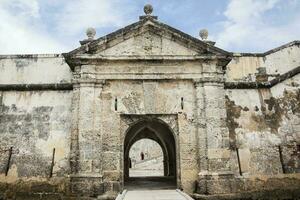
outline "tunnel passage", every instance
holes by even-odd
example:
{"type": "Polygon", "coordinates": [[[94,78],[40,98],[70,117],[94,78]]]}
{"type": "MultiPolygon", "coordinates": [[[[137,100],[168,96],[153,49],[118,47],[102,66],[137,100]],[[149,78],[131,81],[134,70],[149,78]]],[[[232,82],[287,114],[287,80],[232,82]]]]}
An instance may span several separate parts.
{"type": "Polygon", "coordinates": [[[163,165],[164,177],[176,184],[176,175],[177,177],[176,168],[176,146],[175,139],[170,127],[162,121],[157,119],[149,119],[147,120],[142,120],[129,127],[126,133],[124,143],[124,180],[126,186],[126,182],[130,181],[129,172],[130,162],[129,153],[131,148],[133,144],[142,139],[149,139],[153,140],[159,144],[162,150],[163,154],[163,165]]]}

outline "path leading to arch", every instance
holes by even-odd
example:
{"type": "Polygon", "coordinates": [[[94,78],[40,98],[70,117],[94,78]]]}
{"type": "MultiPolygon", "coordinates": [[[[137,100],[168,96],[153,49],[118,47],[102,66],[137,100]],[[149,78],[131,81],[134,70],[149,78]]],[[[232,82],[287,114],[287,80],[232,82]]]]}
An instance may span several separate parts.
{"type": "Polygon", "coordinates": [[[176,188],[176,184],[174,178],[175,177],[131,177],[125,184],[125,189],[122,194],[118,196],[117,200],[194,200],[186,194],[176,188]]]}
{"type": "Polygon", "coordinates": [[[129,191],[146,190],[163,190],[176,189],[176,183],[174,179],[174,177],[130,177],[128,181],[125,182],[125,189],[129,191]]]}
{"type": "Polygon", "coordinates": [[[125,200],[193,200],[193,199],[185,194],[178,190],[134,190],[132,191],[127,191],[124,195],[122,199],[125,200]]]}

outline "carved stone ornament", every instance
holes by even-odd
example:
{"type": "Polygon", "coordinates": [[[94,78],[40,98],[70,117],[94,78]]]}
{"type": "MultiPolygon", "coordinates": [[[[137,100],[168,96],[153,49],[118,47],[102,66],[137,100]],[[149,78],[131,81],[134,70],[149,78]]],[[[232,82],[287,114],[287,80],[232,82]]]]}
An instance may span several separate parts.
{"type": "Polygon", "coordinates": [[[86,34],[89,40],[93,40],[96,34],[96,30],[93,28],[91,27],[86,30],[86,34]]]}
{"type": "Polygon", "coordinates": [[[202,40],[207,40],[208,36],[208,30],[206,29],[202,29],[201,31],[200,29],[199,36],[200,36],[202,40]]]}
{"type": "Polygon", "coordinates": [[[151,15],[153,11],[153,9],[152,5],[148,4],[147,3],[144,7],[144,13],[147,15],[151,15]]]}

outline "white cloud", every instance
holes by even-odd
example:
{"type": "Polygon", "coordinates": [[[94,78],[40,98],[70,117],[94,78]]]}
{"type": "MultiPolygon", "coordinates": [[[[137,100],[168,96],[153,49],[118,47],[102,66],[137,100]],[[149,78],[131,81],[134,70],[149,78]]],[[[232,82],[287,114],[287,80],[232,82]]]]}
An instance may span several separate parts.
{"type": "Polygon", "coordinates": [[[231,0],[228,5],[224,13],[226,20],[222,23],[223,29],[216,37],[217,45],[225,49],[237,51],[265,51],[293,40],[300,38],[300,29],[299,25],[300,15],[295,15],[292,20],[281,24],[272,23],[269,19],[265,19],[266,13],[275,9],[282,0],[231,0]]]}
{"type": "Polygon", "coordinates": [[[0,0],[0,54],[12,54],[35,53],[48,53],[61,52],[65,48],[52,38],[45,32],[39,29],[39,5],[37,0],[28,0],[24,1],[20,0],[0,0]]]}
{"type": "Polygon", "coordinates": [[[121,0],[67,0],[63,1],[57,0],[49,0],[45,1],[39,0],[0,0],[0,54],[12,54],[35,53],[59,53],[71,50],[73,45],[77,45],[79,40],[85,38],[78,38],[79,33],[83,35],[86,29],[91,26],[99,29],[104,28],[119,27],[127,24],[128,20],[127,13],[132,11],[133,6],[121,0]]]}
{"type": "Polygon", "coordinates": [[[127,20],[125,14],[129,11],[129,7],[121,3],[123,1],[111,0],[77,0],[75,1],[68,1],[64,6],[63,12],[59,13],[57,19],[57,30],[63,30],[65,35],[74,35],[85,31],[90,26],[97,28],[110,27],[118,27],[125,24],[127,20]]]}
{"type": "Polygon", "coordinates": [[[4,8],[8,10],[13,10],[15,15],[27,17],[27,16],[32,17],[38,17],[39,15],[39,5],[37,0],[28,0],[24,1],[20,0],[1,0],[0,3],[0,7],[4,8]]]}
{"type": "MultiPolygon", "coordinates": [[[[126,0],[23,0],[0,0],[0,54],[41,53],[56,53],[65,52],[71,50],[74,46],[79,45],[77,41],[83,39],[86,28],[92,26],[99,30],[98,37],[104,34],[103,32],[127,25],[133,20],[137,20],[137,16],[132,14],[138,9],[141,10],[139,3],[126,0]]],[[[265,19],[265,15],[277,8],[276,12],[280,11],[282,15],[290,15],[283,7],[300,7],[299,0],[230,0],[228,5],[223,15],[227,18],[222,23],[222,31],[217,35],[212,35],[210,38],[217,40],[217,45],[225,49],[233,51],[263,51],[296,39],[300,39],[300,14],[294,14],[294,17],[283,23],[271,23],[272,17],[265,19]],[[282,7],[278,8],[279,3],[282,7]]]]}

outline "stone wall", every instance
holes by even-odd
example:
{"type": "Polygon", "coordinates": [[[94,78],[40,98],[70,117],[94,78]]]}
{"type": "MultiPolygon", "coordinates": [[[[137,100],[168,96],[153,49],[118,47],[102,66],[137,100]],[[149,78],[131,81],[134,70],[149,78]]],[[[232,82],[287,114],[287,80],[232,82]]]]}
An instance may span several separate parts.
{"type": "Polygon", "coordinates": [[[102,124],[103,157],[105,161],[103,166],[104,180],[115,174],[117,180],[123,173],[123,157],[120,158],[120,150],[123,151],[123,143],[127,129],[122,127],[122,115],[141,116],[141,120],[145,114],[150,115],[152,114],[164,120],[164,116],[168,119],[169,114],[175,116],[179,113],[177,120],[172,119],[171,126],[175,134],[180,128],[180,134],[176,135],[177,153],[181,157],[178,161],[178,170],[181,175],[180,181],[183,187],[191,192],[194,186],[194,182],[197,178],[198,168],[197,164],[196,143],[196,136],[195,127],[193,123],[194,113],[193,108],[194,104],[195,94],[190,92],[194,90],[193,82],[189,81],[169,81],[165,80],[159,81],[133,81],[123,80],[121,81],[110,81],[105,84],[101,95],[103,119],[102,124]],[[184,106],[182,110],[181,106],[181,98],[184,97],[184,106]],[[117,111],[115,108],[117,98],[117,111]]]}
{"type": "Polygon", "coordinates": [[[19,188],[20,181],[31,182],[51,182],[50,175],[52,172],[54,179],[58,177],[64,178],[69,172],[69,163],[68,159],[70,147],[69,146],[71,109],[70,111],[72,92],[48,91],[32,91],[30,92],[0,92],[0,145],[1,149],[0,156],[0,185],[9,183],[19,188]],[[13,146],[13,151],[7,176],[5,175],[8,163],[9,153],[8,149],[13,146]],[[53,154],[53,148],[55,148],[54,163],[53,170],[51,173],[51,169],[53,154]]]}
{"type": "MultiPolygon", "coordinates": [[[[171,34],[166,37],[161,37],[150,31],[128,40],[122,36],[116,41],[110,40],[111,49],[91,50],[96,55],[83,55],[82,60],[71,59],[73,73],[60,55],[0,56],[0,188],[13,196],[15,191],[23,192],[34,191],[54,193],[65,192],[95,197],[107,193],[114,192],[113,196],[123,188],[125,168],[124,155],[126,133],[132,125],[141,121],[157,121],[169,128],[175,143],[170,153],[176,161],[170,165],[176,170],[177,186],[192,194],[196,188],[198,193],[209,194],[235,193],[250,190],[269,190],[279,188],[282,181],[288,189],[297,189],[299,180],[300,106],[300,74],[296,75],[271,87],[252,87],[241,89],[226,88],[226,82],[235,82],[239,83],[258,82],[257,75],[259,68],[263,68],[268,81],[300,66],[299,46],[297,42],[263,54],[234,54],[233,59],[227,67],[225,87],[223,66],[229,59],[205,54],[211,47],[201,51],[205,56],[196,57],[195,45],[191,51],[181,40],[175,44],[171,34]],[[10,147],[13,147],[7,177],[6,173],[10,147]],[[56,86],[65,83],[69,85],[62,91],[56,86]],[[29,85],[36,85],[37,89],[31,90],[29,85]],[[55,147],[53,171],[51,166],[55,147]],[[44,84],[53,85],[45,90],[44,84]],[[135,61],[131,55],[138,54],[135,61]],[[182,53],[184,57],[175,56],[182,53]],[[194,185],[198,180],[198,188],[194,185]],[[103,56],[110,56],[103,60],[103,56]]],[[[161,125],[160,130],[165,130],[161,125]]]]}
{"type": "Polygon", "coordinates": [[[231,62],[227,65],[226,76],[227,81],[255,81],[255,74],[258,73],[257,68],[266,68],[266,73],[269,74],[269,80],[275,77],[278,75],[283,74],[295,68],[300,66],[300,41],[295,41],[275,49],[262,54],[242,54],[244,53],[239,54],[237,53],[233,54],[233,58],[231,62]]]}
{"type": "MultiPolygon", "coordinates": [[[[299,125],[300,121],[299,108],[299,91],[300,75],[298,74],[270,88],[250,89],[226,89],[227,124],[229,130],[231,148],[240,148],[241,164],[243,173],[251,175],[260,174],[269,174],[292,173],[299,172],[299,150],[300,138],[299,125]]],[[[266,68],[266,72],[267,80],[271,80],[280,74],[286,73],[300,66],[300,53],[299,42],[293,42],[260,55],[256,54],[234,57],[227,67],[227,81],[257,81],[256,76],[258,72],[258,68],[266,68]]]]}
{"type": "Polygon", "coordinates": [[[300,115],[299,111],[300,105],[299,81],[300,76],[299,74],[278,84],[271,88],[226,90],[227,125],[229,130],[230,142],[230,146],[232,150],[231,157],[232,170],[240,181],[236,182],[237,191],[246,189],[252,191],[265,191],[281,190],[284,184],[286,189],[299,190],[300,154],[299,148],[300,140],[300,133],[299,129],[300,119],[300,115]],[[259,187],[250,187],[250,185],[259,185],[259,187]]]}
{"type": "Polygon", "coordinates": [[[47,193],[52,194],[65,192],[69,189],[66,175],[70,173],[69,161],[70,141],[71,113],[71,105],[72,91],[68,90],[31,90],[17,86],[34,84],[38,86],[48,84],[70,83],[71,75],[68,65],[64,61],[61,55],[23,55],[21,56],[0,56],[0,84],[2,84],[0,91],[0,190],[5,192],[0,197],[12,199],[17,196],[24,198],[32,192],[38,196],[47,193]],[[12,152],[9,165],[8,163],[10,154],[9,150],[12,146],[12,152]],[[54,147],[55,152],[53,157],[54,147]]]}
{"type": "Polygon", "coordinates": [[[58,83],[70,83],[72,75],[71,71],[69,67],[64,60],[61,54],[40,54],[38,55],[12,55],[8,56],[0,55],[0,84],[21,84],[58,83]]]}

